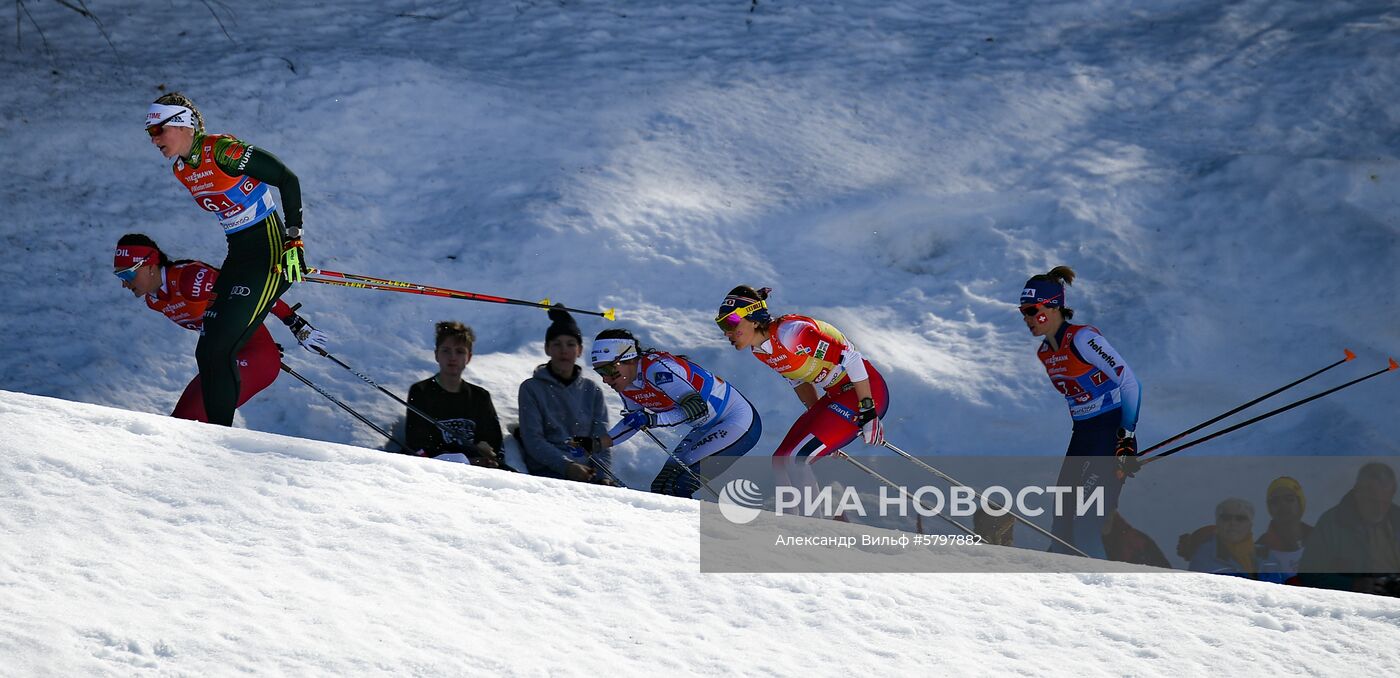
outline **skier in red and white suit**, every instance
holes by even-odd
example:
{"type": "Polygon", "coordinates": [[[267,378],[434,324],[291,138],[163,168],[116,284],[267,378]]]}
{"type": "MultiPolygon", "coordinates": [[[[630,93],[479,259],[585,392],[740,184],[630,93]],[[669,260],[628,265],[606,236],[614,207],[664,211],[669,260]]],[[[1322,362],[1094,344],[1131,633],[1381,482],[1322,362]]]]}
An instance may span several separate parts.
{"type": "MultiPolygon", "coordinates": [[[[114,259],[114,271],[126,289],[144,299],[149,308],[160,312],[176,324],[191,330],[202,331],[205,310],[214,300],[214,285],[220,271],[203,262],[191,260],[171,261],[148,236],[128,233],[119,240],[114,259]]],[[[265,327],[260,325],[237,355],[240,385],[237,406],[241,406],[253,396],[271,384],[279,374],[281,357],[279,348],[265,327]]],[[[312,328],[285,303],[277,299],[269,312],[288,326],[301,345],[309,350],[325,347],[327,340],[326,334],[312,328]]],[[[200,377],[196,376],[187,386],[172,412],[172,417],[208,422],[203,400],[200,377]]]]}
{"type": "Polygon", "coordinates": [[[881,446],[884,442],[881,420],[888,408],[889,394],[883,378],[838,329],[826,322],[799,315],[770,316],[766,304],[768,291],[740,285],[729,293],[720,307],[716,322],[736,349],[750,349],[756,358],[787,379],[807,410],[792,426],[774,455],[803,457],[809,463],[850,443],[859,435],[867,444],[881,446]]]}

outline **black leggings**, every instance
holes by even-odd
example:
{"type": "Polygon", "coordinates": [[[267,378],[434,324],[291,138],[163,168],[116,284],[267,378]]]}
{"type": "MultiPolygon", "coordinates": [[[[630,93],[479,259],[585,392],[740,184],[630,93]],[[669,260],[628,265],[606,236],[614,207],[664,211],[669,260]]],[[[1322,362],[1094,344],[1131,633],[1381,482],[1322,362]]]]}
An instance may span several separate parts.
{"type": "Polygon", "coordinates": [[[231,427],[240,389],[237,355],[263,321],[272,305],[290,286],[276,270],[283,248],[283,228],[279,216],[274,212],[259,223],[228,236],[229,251],[214,285],[215,300],[205,312],[196,354],[208,422],[231,427]]]}
{"type": "MultiPolygon", "coordinates": [[[[1098,487],[1105,488],[1104,506],[1107,516],[1088,515],[1084,516],[1056,515],[1052,522],[1052,534],[1070,543],[1091,557],[1107,558],[1101,534],[1108,518],[1117,507],[1124,482],[1116,477],[1117,463],[1115,455],[1118,429],[1121,423],[1121,410],[1115,410],[1083,421],[1075,422],[1070,444],[1057,481],[1058,486],[1082,488],[1086,495],[1098,487]]],[[[1057,553],[1072,553],[1056,542],[1052,542],[1050,551],[1057,553]]],[[[1072,512],[1077,501],[1072,495],[1065,500],[1065,507],[1072,512]]]]}

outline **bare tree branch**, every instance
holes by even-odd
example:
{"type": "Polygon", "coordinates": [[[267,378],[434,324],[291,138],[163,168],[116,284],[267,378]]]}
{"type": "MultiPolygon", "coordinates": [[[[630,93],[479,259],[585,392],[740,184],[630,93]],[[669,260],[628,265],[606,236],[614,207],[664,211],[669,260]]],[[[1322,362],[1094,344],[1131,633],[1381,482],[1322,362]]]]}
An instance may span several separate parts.
{"type": "Polygon", "coordinates": [[[85,0],[78,0],[77,6],[68,0],[53,0],[59,5],[69,9],[91,21],[97,28],[99,32],[117,57],[119,63],[122,63],[121,57],[100,19],[92,12],[87,8],[85,0]]]}
{"type": "Polygon", "coordinates": [[[25,17],[27,17],[41,37],[42,44],[45,52],[51,54],[51,50],[42,29],[29,11],[28,7],[24,5],[23,0],[16,0],[16,20],[17,42],[17,50],[22,50],[21,39],[21,27],[20,14],[22,10],[25,17]]]}
{"type": "Polygon", "coordinates": [[[87,10],[85,6],[82,8],[75,6],[66,0],[54,0],[55,2],[76,12],[85,17],[94,18],[92,14],[87,10]]]}
{"type": "MultiPolygon", "coordinates": [[[[235,42],[227,30],[224,24],[208,0],[200,0],[210,12],[215,19],[224,35],[231,43],[235,42]]],[[[235,16],[233,12],[226,4],[218,0],[214,0],[224,11],[228,13],[231,19],[235,16]]]]}

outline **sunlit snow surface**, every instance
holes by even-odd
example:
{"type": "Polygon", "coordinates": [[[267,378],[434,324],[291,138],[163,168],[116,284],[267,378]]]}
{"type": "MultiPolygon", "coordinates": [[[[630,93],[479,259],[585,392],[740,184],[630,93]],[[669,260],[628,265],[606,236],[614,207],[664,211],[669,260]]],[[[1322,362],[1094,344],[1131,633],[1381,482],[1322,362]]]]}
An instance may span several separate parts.
{"type": "MultiPolygon", "coordinates": [[[[624,490],[597,488],[252,431],[222,429],[161,417],[8,392],[0,394],[0,610],[0,652],[7,675],[483,675],[487,674],[908,675],[1382,675],[1400,665],[1400,601],[1193,574],[928,575],[698,574],[697,503],[624,490]]],[[[1005,558],[1058,558],[1006,549],[1005,558]]]]}

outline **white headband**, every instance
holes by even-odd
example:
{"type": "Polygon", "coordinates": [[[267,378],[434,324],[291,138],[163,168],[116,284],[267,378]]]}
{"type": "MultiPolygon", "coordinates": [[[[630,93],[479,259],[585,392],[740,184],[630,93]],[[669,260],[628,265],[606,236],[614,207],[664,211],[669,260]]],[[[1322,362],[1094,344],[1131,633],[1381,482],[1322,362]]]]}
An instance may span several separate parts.
{"type": "Polygon", "coordinates": [[[145,121],[145,126],[149,127],[158,124],[179,127],[197,128],[196,120],[192,110],[183,106],[169,105],[153,103],[148,110],[145,121]]]}
{"type": "Polygon", "coordinates": [[[594,341],[591,352],[591,364],[596,365],[612,362],[633,359],[639,357],[636,343],[633,339],[617,338],[605,338],[594,341]]]}

